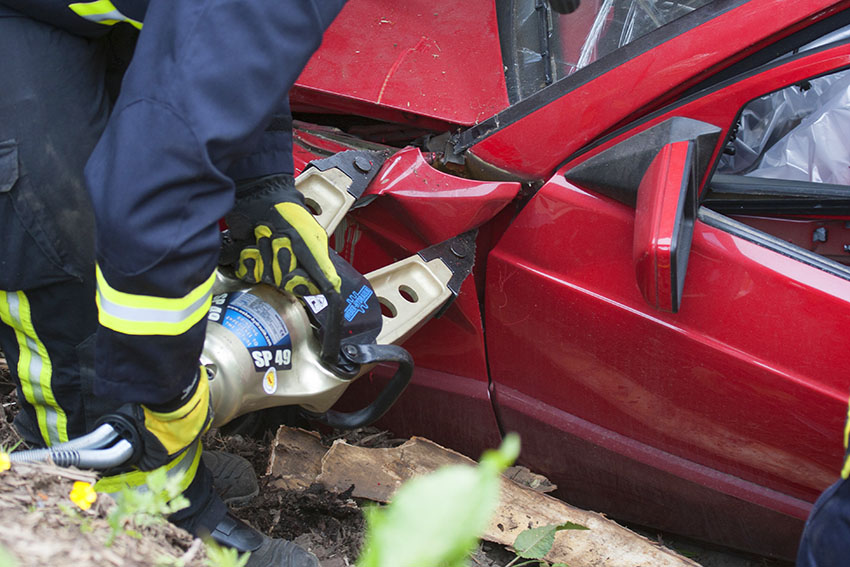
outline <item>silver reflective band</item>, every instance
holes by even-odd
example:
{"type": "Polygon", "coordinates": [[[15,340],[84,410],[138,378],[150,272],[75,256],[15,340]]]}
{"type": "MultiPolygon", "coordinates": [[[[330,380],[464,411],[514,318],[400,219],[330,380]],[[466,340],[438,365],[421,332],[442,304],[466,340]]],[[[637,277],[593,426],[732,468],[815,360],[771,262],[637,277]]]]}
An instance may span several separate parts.
{"type": "Polygon", "coordinates": [[[117,9],[110,0],[95,0],[91,2],[82,2],[69,4],[69,8],[80,17],[87,20],[98,24],[111,25],[121,22],[129,23],[138,29],[142,29],[142,23],[126,16],[117,9]]]}
{"type": "Polygon", "coordinates": [[[45,346],[27,330],[30,323],[22,318],[20,292],[2,292],[5,296],[10,320],[4,322],[14,329],[19,347],[18,372],[24,394],[30,389],[32,397],[31,402],[35,407],[41,433],[47,443],[51,445],[57,444],[65,440],[66,432],[59,433],[60,419],[59,410],[51,390],[52,364],[45,346]],[[21,364],[28,359],[28,364],[21,364]],[[42,412],[44,421],[40,420],[42,412]]]}
{"type": "Polygon", "coordinates": [[[100,309],[107,314],[114,317],[125,321],[145,323],[164,323],[177,324],[182,323],[203,307],[205,303],[210,301],[212,293],[211,289],[189,306],[180,310],[174,310],[132,307],[122,305],[109,301],[98,286],[97,290],[100,309]]]}
{"type": "Polygon", "coordinates": [[[105,13],[97,14],[92,14],[81,16],[85,19],[98,23],[106,21],[108,22],[123,21],[130,21],[130,19],[125,16],[117,10],[113,10],[105,13]]]}

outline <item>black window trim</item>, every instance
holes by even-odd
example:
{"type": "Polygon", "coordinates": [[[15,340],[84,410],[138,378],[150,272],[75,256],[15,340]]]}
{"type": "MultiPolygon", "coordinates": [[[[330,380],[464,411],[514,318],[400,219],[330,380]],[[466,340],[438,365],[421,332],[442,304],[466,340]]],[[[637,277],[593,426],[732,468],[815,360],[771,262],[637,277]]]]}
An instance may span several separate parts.
{"type": "Polygon", "coordinates": [[[726,214],[763,215],[841,215],[850,210],[850,185],[844,185],[805,181],[756,177],[734,174],[722,174],[715,172],[709,180],[709,185],[702,199],[702,204],[717,212],[726,214]]]}
{"type": "Polygon", "coordinates": [[[837,262],[749,226],[705,207],[701,206],[698,211],[698,220],[707,225],[763,247],[800,262],[846,280],[850,281],[850,267],[837,262]]]}

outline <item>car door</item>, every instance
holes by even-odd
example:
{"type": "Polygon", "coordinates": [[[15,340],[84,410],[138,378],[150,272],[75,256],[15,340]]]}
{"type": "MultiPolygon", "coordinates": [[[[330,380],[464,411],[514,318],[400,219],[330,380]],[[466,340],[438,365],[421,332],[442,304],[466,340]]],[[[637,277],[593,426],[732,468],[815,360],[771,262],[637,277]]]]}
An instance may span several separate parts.
{"type": "MultiPolygon", "coordinates": [[[[850,66],[850,45],[832,44],[781,59],[690,96],[614,134],[567,162],[534,194],[488,257],[484,321],[494,398],[502,428],[522,434],[524,459],[559,485],[561,495],[573,503],[628,520],[771,555],[792,557],[803,521],[818,493],[837,477],[841,467],[842,437],[850,379],[846,366],[850,314],[850,288],[848,216],[840,204],[850,193],[849,187],[834,183],[809,191],[746,192],[733,174],[713,172],[741,129],[736,126],[751,101],[850,66]],[[828,254],[806,240],[823,227],[834,229],[828,254]],[[752,200],[761,202],[761,209],[743,207],[752,200]]],[[[828,140],[812,152],[841,151],[828,140]]]]}

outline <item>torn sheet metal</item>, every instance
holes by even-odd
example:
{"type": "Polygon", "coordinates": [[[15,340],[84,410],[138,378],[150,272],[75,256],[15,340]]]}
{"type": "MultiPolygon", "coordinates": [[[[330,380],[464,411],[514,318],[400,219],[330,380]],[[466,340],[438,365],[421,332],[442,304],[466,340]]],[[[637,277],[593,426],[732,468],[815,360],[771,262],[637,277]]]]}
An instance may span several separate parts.
{"type": "Polygon", "coordinates": [[[515,198],[520,189],[518,182],[484,181],[462,178],[442,172],[432,167],[418,148],[407,148],[400,151],[387,161],[378,176],[365,193],[363,204],[375,200],[409,232],[413,232],[424,246],[438,243],[478,227],[492,218],[515,198]]]}

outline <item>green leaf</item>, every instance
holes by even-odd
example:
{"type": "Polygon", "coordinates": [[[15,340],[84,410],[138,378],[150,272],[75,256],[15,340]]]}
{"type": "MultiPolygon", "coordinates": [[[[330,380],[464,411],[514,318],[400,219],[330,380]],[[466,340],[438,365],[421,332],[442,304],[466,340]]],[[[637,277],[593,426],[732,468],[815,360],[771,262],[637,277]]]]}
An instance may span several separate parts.
{"type": "Polygon", "coordinates": [[[587,527],[571,522],[564,522],[566,523],[547,525],[528,529],[520,533],[517,537],[513,546],[518,556],[530,559],[542,559],[551,549],[554,543],[555,532],[566,530],[587,530],[587,527]]]}
{"type": "Polygon", "coordinates": [[[17,567],[18,563],[17,559],[4,547],[0,544],[0,565],[3,565],[5,567],[17,567]]]}
{"type": "Polygon", "coordinates": [[[211,538],[208,538],[204,541],[206,549],[206,557],[203,563],[208,567],[245,567],[250,557],[250,552],[246,552],[241,554],[236,549],[222,546],[218,544],[211,538]]]}
{"type": "Polygon", "coordinates": [[[480,466],[486,469],[498,469],[499,474],[505,469],[513,465],[519,455],[520,449],[520,439],[518,434],[514,433],[510,433],[504,438],[500,447],[496,450],[485,451],[481,459],[480,466]]]}
{"type": "Polygon", "coordinates": [[[357,563],[358,567],[464,567],[467,556],[477,544],[478,538],[485,529],[498,504],[501,472],[512,463],[519,451],[519,440],[516,435],[508,436],[500,449],[485,454],[479,467],[449,466],[407,482],[397,491],[391,504],[384,508],[372,507],[366,512],[367,530],[364,550],[357,563]]]}

